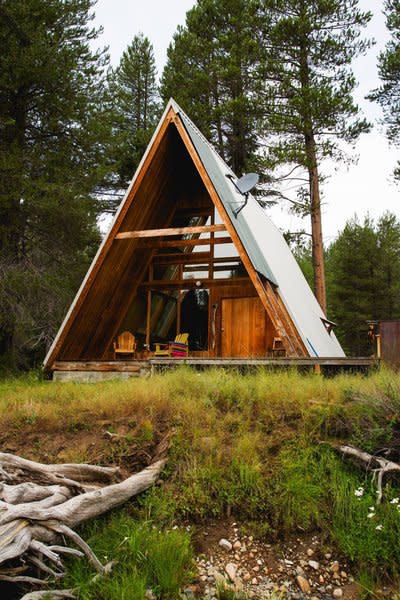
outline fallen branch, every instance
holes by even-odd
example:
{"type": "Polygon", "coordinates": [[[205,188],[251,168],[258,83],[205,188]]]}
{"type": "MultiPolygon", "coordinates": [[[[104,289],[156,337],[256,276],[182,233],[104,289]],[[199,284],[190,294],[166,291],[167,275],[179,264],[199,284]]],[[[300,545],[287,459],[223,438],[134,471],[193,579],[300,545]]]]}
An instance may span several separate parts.
{"type": "Polygon", "coordinates": [[[367,452],[348,445],[342,445],[338,446],[331,446],[334,448],[342,453],[342,454],[362,463],[368,471],[372,472],[377,481],[377,505],[381,502],[383,494],[383,479],[385,475],[396,472],[400,472],[400,465],[394,462],[379,456],[375,456],[367,452]]]}

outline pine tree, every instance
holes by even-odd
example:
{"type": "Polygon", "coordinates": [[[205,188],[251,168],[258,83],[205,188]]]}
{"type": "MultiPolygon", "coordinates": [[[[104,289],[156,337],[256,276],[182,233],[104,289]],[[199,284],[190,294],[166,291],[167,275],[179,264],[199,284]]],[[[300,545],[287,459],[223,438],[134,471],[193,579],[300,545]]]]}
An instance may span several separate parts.
{"type": "MultiPolygon", "coordinates": [[[[396,145],[400,144],[400,0],[386,0],[384,4],[386,17],[386,25],[391,34],[391,40],[387,43],[385,52],[380,53],[378,61],[379,76],[383,83],[380,88],[372,92],[369,98],[378,102],[382,107],[389,141],[396,145]]],[[[400,164],[395,171],[396,178],[400,180],[400,164]]]]}
{"type": "Polygon", "coordinates": [[[262,81],[259,73],[262,51],[258,35],[260,31],[259,0],[198,0],[196,6],[187,13],[185,27],[179,27],[168,50],[168,60],[163,73],[161,92],[165,102],[171,95],[185,109],[207,138],[213,142],[221,155],[239,176],[244,170],[259,169],[261,163],[259,154],[258,121],[262,113],[258,96],[262,81]]]}
{"type": "Polygon", "coordinates": [[[156,79],[156,69],[153,48],[149,39],[138,33],[124,52],[118,67],[112,74],[110,84],[111,104],[114,114],[115,154],[114,158],[117,177],[116,186],[125,189],[133,175],[149,142],[159,115],[159,97],[156,79]]]}
{"type": "Polygon", "coordinates": [[[400,222],[392,213],[386,213],[375,224],[368,216],[361,225],[356,217],[348,222],[328,251],[327,255],[327,275],[331,315],[338,324],[337,333],[346,351],[354,355],[363,355],[371,353],[367,338],[367,320],[400,318],[400,222]]]}
{"type": "Polygon", "coordinates": [[[92,51],[90,45],[99,33],[90,25],[93,0],[2,0],[0,7],[0,121],[0,259],[1,285],[0,310],[0,354],[40,347],[41,353],[51,339],[87,265],[98,239],[96,219],[99,208],[94,192],[106,172],[103,156],[110,134],[104,111],[104,83],[107,55],[102,51],[92,51]]]}
{"type": "Polygon", "coordinates": [[[290,165],[291,169],[302,168],[307,172],[308,188],[301,188],[297,208],[311,216],[312,246],[314,277],[314,291],[322,308],[326,313],[326,298],[321,214],[320,165],[325,158],[339,160],[343,158],[339,141],[354,142],[362,132],[368,131],[369,125],[359,115],[359,108],[353,103],[352,92],[356,83],[351,70],[351,61],[366,50],[368,43],[360,38],[360,32],[370,19],[372,14],[361,12],[358,8],[358,0],[263,0],[265,42],[268,56],[265,65],[266,90],[264,100],[265,113],[264,132],[268,138],[270,166],[290,165]]]}

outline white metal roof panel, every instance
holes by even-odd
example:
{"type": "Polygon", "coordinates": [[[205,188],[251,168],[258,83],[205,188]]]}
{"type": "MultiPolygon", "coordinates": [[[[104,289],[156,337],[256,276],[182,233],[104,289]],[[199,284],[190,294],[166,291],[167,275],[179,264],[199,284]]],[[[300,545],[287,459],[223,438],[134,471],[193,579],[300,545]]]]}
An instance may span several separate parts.
{"type": "Polygon", "coordinates": [[[278,287],[280,295],[311,356],[325,357],[336,357],[345,355],[334,333],[329,333],[321,320],[325,316],[281,232],[272,222],[256,200],[250,194],[247,204],[236,217],[233,212],[245,200],[225,174],[232,174],[231,170],[179,106],[172,100],[175,111],[180,115],[193,144],[244,246],[255,269],[278,287]]]}

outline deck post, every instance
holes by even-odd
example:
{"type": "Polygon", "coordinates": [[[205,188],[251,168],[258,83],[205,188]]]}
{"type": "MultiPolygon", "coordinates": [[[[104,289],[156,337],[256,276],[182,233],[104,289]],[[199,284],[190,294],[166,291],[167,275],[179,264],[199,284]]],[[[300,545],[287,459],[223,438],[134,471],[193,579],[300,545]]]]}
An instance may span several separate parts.
{"type": "MultiPolygon", "coordinates": [[[[147,292],[147,299],[146,322],[146,348],[148,352],[150,351],[151,329],[151,313],[152,293],[151,288],[149,288],[147,292]]],[[[154,265],[150,264],[149,269],[149,279],[153,279],[153,266],[154,265]]]]}

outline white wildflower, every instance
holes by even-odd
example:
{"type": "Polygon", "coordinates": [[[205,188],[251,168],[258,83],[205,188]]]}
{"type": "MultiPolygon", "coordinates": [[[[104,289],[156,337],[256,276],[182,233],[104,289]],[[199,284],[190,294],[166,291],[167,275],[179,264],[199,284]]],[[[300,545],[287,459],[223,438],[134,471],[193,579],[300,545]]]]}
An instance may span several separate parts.
{"type": "Polygon", "coordinates": [[[356,497],[360,497],[363,496],[364,492],[364,489],[361,485],[360,487],[356,489],[354,493],[356,497]]]}
{"type": "Polygon", "coordinates": [[[368,518],[372,518],[376,515],[374,514],[376,513],[372,512],[368,514],[367,517],[368,518]]]}
{"type": "Polygon", "coordinates": [[[393,498],[390,502],[390,504],[397,505],[399,504],[399,498],[397,497],[395,498],[393,498]]]}
{"type": "Polygon", "coordinates": [[[370,506],[368,510],[372,512],[376,511],[375,510],[375,507],[374,506],[370,506]]]}
{"type": "Polygon", "coordinates": [[[377,525],[375,528],[376,530],[381,531],[383,529],[383,525],[381,524],[377,525]]]}

